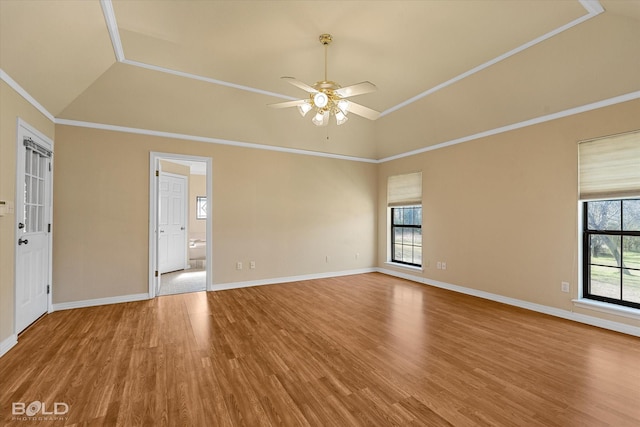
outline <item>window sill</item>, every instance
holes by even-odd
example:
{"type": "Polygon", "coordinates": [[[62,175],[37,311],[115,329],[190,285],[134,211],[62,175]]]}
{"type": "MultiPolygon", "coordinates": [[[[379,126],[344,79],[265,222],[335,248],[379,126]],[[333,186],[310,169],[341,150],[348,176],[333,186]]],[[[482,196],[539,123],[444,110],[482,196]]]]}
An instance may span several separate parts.
{"type": "Polygon", "coordinates": [[[582,308],[624,317],[637,320],[640,320],[640,310],[637,309],[604,302],[582,298],[572,300],[574,306],[582,308]]]}
{"type": "Polygon", "coordinates": [[[422,272],[423,268],[421,267],[413,266],[405,264],[388,261],[384,264],[391,266],[399,268],[401,268],[413,271],[418,271],[422,272]]]}

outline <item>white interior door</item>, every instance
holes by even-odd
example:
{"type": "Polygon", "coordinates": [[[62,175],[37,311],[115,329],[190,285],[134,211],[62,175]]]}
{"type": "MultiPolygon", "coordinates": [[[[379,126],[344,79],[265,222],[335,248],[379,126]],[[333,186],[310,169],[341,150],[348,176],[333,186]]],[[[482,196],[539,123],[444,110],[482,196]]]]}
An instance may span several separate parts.
{"type": "Polygon", "coordinates": [[[160,173],[159,186],[159,222],[158,245],[158,262],[160,274],[173,271],[185,269],[187,262],[187,234],[186,230],[187,212],[187,177],[165,173],[160,173]]]}
{"type": "Polygon", "coordinates": [[[17,229],[16,238],[16,333],[20,332],[48,311],[49,256],[51,189],[51,145],[20,126],[19,135],[17,178],[16,225],[17,229]]]}

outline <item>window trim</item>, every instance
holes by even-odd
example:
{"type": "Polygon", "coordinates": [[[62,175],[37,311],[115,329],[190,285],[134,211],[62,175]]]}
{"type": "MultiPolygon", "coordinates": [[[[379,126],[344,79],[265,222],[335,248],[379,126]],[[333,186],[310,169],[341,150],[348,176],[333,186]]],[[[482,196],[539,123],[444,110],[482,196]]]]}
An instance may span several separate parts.
{"type": "MultiPolygon", "coordinates": [[[[389,229],[389,249],[390,251],[388,259],[389,259],[388,263],[391,264],[414,269],[422,269],[423,265],[423,256],[421,256],[419,264],[406,262],[401,260],[394,259],[394,247],[395,243],[394,238],[394,228],[398,227],[418,229],[422,230],[422,220],[419,225],[394,225],[394,209],[411,208],[419,207],[422,219],[422,204],[411,204],[394,206],[389,206],[388,212],[389,224],[388,231],[389,229]]],[[[422,244],[420,247],[423,248],[422,244]]]]}
{"type": "MultiPolygon", "coordinates": [[[[620,201],[621,205],[621,211],[620,215],[621,224],[623,223],[624,207],[622,200],[640,200],[637,196],[636,197],[621,198],[590,200],[582,200],[581,230],[582,236],[581,240],[582,262],[582,274],[581,293],[579,300],[584,302],[593,301],[612,305],[618,307],[623,307],[629,309],[640,310],[640,303],[629,301],[622,299],[623,280],[624,275],[621,271],[620,278],[620,290],[621,294],[619,299],[599,295],[591,294],[589,290],[591,282],[590,275],[590,265],[599,265],[590,263],[590,236],[597,235],[604,235],[621,236],[620,258],[624,257],[624,250],[622,240],[622,236],[640,237],[640,231],[620,230],[589,230],[588,213],[588,205],[590,202],[605,201],[620,201]]],[[[636,271],[640,271],[638,268],[633,268],[625,267],[623,263],[620,267],[614,266],[605,266],[622,270],[629,269],[636,271]]]]}

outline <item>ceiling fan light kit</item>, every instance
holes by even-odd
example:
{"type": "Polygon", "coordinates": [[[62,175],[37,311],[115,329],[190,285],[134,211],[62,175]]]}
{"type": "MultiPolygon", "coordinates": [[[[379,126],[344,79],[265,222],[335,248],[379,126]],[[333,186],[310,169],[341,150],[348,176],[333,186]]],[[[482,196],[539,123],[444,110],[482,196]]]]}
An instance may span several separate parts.
{"type": "Polygon", "coordinates": [[[374,121],[379,117],[380,113],[367,107],[355,103],[345,98],[372,92],[377,90],[376,86],[367,81],[343,88],[335,82],[327,80],[327,49],[333,38],[330,34],[322,34],[318,38],[325,48],[325,69],[324,80],[317,82],[313,85],[308,85],[292,77],[281,77],[291,84],[309,93],[309,98],[292,101],[289,101],[268,105],[273,108],[280,108],[297,107],[303,117],[315,108],[315,113],[311,122],[317,126],[328,126],[331,116],[335,117],[337,126],[345,123],[348,119],[347,114],[350,112],[374,121]]]}

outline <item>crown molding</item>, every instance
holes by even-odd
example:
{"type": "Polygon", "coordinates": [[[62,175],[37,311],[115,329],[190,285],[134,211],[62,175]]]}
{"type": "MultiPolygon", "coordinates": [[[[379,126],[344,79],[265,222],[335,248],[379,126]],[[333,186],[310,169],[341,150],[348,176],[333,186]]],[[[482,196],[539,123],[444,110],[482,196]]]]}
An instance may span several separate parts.
{"type": "MultiPolygon", "coordinates": [[[[553,37],[604,12],[604,8],[600,5],[599,0],[578,0],[587,13],[579,18],[534,39],[501,55],[433,87],[383,111],[379,117],[383,117],[470,76],[527,49],[553,37]]],[[[224,81],[189,73],[179,71],[151,64],[142,63],[138,61],[126,59],[124,55],[124,51],[120,37],[114,10],[112,0],[100,0],[103,12],[117,61],[138,67],[215,84],[288,100],[294,100],[298,98],[224,81]]]]}
{"type": "Polygon", "coordinates": [[[538,124],[570,116],[613,105],[633,100],[640,99],[640,91],[630,93],[626,94],[584,105],[558,112],[493,129],[486,131],[463,137],[396,155],[377,160],[382,163],[427,152],[454,145],[475,140],[494,135],[538,124]]]}
{"type": "Polygon", "coordinates": [[[299,99],[293,97],[251,87],[224,81],[185,72],[170,69],[154,65],[132,60],[125,59],[119,62],[129,65],[150,70],[164,73],[195,80],[206,82],[221,86],[229,87],[241,90],[260,94],[279,98],[287,100],[294,100],[299,99]]]}
{"type": "Polygon", "coordinates": [[[56,118],[50,113],[4,71],[0,68],[0,80],[4,81],[33,106],[55,124],[148,135],[226,145],[240,147],[328,158],[369,163],[383,163],[462,143],[471,141],[498,134],[597,109],[633,100],[640,99],[640,91],[629,93],[532,119],[497,128],[418,149],[380,159],[373,159],[296,149],[207,137],[112,125],[89,122],[60,118],[56,118]]]}
{"type": "Polygon", "coordinates": [[[0,68],[0,79],[6,83],[21,96],[41,113],[51,121],[55,123],[55,117],[23,88],[3,70],[0,68]]]}
{"type": "Polygon", "coordinates": [[[62,125],[87,128],[144,135],[155,136],[165,138],[177,139],[215,144],[245,148],[279,152],[342,160],[369,163],[377,163],[378,161],[373,159],[307,150],[275,146],[207,137],[176,133],[144,129],[81,121],[57,118],[54,123],[62,125]]]}
{"type": "Polygon", "coordinates": [[[531,47],[551,38],[596,16],[604,11],[598,0],[579,0],[583,7],[587,10],[587,14],[530,41],[497,57],[473,68],[457,76],[421,93],[386,110],[381,113],[379,117],[383,117],[391,113],[409,105],[423,98],[466,78],[531,47]]]}
{"type": "Polygon", "coordinates": [[[114,51],[117,62],[123,62],[125,58],[123,46],[120,37],[118,27],[112,2],[111,0],[100,0],[100,2],[103,13],[114,51]]]}

